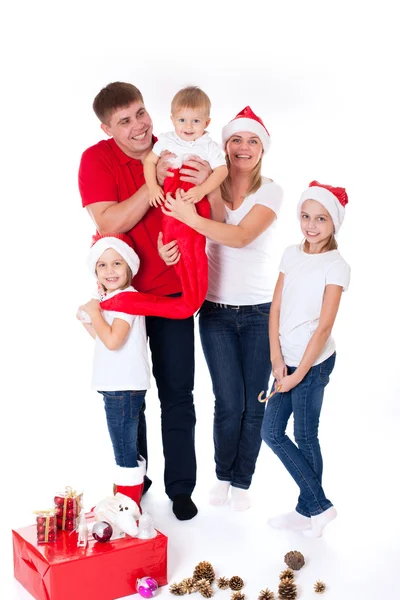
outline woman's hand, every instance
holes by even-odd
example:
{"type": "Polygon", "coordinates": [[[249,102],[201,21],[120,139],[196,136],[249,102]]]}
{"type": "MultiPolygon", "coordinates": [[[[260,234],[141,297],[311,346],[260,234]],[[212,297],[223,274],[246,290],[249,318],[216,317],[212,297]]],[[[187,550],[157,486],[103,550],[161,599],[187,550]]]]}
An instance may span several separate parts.
{"type": "Polygon", "coordinates": [[[170,193],[167,192],[165,204],[161,208],[162,212],[168,216],[171,216],[193,228],[195,226],[195,222],[197,215],[196,209],[193,203],[184,203],[182,191],[178,189],[176,193],[176,198],[174,199],[170,193]]]}
{"type": "Polygon", "coordinates": [[[287,368],[282,356],[278,358],[273,360],[272,363],[272,373],[273,377],[276,379],[278,385],[280,384],[282,379],[287,375],[287,368]]]}
{"type": "Polygon", "coordinates": [[[169,266],[175,265],[179,261],[181,256],[179,250],[178,245],[176,239],[164,245],[163,242],[163,235],[161,231],[158,236],[157,242],[157,246],[159,255],[164,262],[169,266]]]}
{"type": "Polygon", "coordinates": [[[279,391],[280,393],[284,393],[289,391],[293,388],[300,383],[299,377],[296,375],[296,371],[290,375],[286,375],[280,380],[279,385],[279,391]]]}

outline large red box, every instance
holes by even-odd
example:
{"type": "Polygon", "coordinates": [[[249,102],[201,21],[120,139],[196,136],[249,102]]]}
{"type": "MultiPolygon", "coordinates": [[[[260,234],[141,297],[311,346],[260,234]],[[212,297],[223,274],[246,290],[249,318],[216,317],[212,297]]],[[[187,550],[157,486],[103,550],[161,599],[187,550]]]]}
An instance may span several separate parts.
{"type": "MultiPolygon", "coordinates": [[[[160,586],[167,584],[167,537],[158,531],[156,537],[147,540],[129,537],[105,543],[97,542],[89,537],[89,542],[86,548],[77,547],[77,532],[58,531],[57,542],[37,545],[36,524],[17,530],[13,530],[14,576],[36,600],[112,600],[136,593],[136,579],[145,576],[153,577],[160,586]]],[[[94,516],[90,513],[86,516],[89,527],[94,521],[94,516]]]]}

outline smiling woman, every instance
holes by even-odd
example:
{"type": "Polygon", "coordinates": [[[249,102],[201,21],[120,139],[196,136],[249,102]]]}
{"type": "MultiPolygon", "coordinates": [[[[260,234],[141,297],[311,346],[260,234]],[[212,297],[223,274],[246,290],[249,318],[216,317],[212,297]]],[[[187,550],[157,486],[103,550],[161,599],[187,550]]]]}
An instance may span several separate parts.
{"type": "MultiPolygon", "coordinates": [[[[235,510],[245,510],[251,505],[247,490],[250,486],[261,443],[260,432],[265,406],[257,401],[259,391],[267,388],[271,372],[268,335],[269,310],[277,273],[273,258],[273,245],[276,218],[279,212],[283,195],[281,187],[261,174],[262,159],[270,145],[270,136],[261,119],[247,106],[221,132],[227,155],[228,176],[221,187],[226,212],[224,224],[198,216],[193,204],[185,203],[178,191],[175,199],[168,194],[164,212],[184,222],[207,237],[207,252],[209,263],[209,283],[207,297],[200,311],[199,327],[203,349],[212,380],[215,397],[214,434],[216,473],[217,480],[210,493],[210,504],[215,505],[224,504],[231,490],[231,507],[235,510]]],[[[176,262],[178,247],[160,246],[160,254],[168,264],[176,262]]]]}

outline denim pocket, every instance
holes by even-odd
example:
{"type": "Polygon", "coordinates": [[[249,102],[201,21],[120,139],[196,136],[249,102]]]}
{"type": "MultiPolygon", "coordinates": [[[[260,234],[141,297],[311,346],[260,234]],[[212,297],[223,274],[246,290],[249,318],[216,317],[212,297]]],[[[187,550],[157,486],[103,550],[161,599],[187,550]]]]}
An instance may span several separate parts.
{"type": "Polygon", "coordinates": [[[335,364],[336,354],[334,353],[333,355],[324,361],[319,365],[319,378],[321,382],[326,386],[329,382],[330,376],[333,370],[335,364]]]}
{"type": "Polygon", "coordinates": [[[270,313],[271,303],[262,303],[264,304],[255,305],[254,308],[257,313],[263,316],[269,317],[270,313]]]}

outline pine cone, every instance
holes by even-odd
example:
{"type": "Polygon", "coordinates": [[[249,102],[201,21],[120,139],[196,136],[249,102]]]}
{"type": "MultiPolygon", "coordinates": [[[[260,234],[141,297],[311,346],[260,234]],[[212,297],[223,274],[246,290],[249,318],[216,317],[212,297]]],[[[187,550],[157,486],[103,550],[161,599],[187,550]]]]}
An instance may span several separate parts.
{"type": "Polygon", "coordinates": [[[321,594],[325,592],[326,588],[326,584],[322,581],[318,580],[314,585],[314,591],[319,594],[321,594]]]}
{"type": "Polygon", "coordinates": [[[197,586],[195,580],[192,577],[188,578],[184,578],[180,584],[185,591],[185,593],[190,594],[196,591],[197,591],[197,586]]]}
{"type": "Polygon", "coordinates": [[[213,591],[211,585],[211,583],[206,579],[205,578],[198,580],[196,583],[197,591],[205,598],[209,598],[213,595],[213,591]]]}
{"type": "Polygon", "coordinates": [[[236,591],[231,594],[231,600],[245,600],[246,597],[244,593],[240,591],[236,591]]]}
{"type": "Polygon", "coordinates": [[[241,590],[244,585],[243,579],[241,577],[237,576],[232,576],[229,581],[229,586],[233,591],[241,590]]]}
{"type": "Polygon", "coordinates": [[[281,572],[280,577],[279,575],[280,580],[284,579],[285,578],[292,580],[294,580],[294,573],[292,569],[290,568],[288,568],[281,572]]]}
{"type": "Polygon", "coordinates": [[[258,595],[258,600],[274,600],[274,593],[267,588],[265,590],[261,590],[259,596],[258,595]]]}
{"type": "Polygon", "coordinates": [[[284,558],[284,562],[286,563],[288,567],[294,570],[298,570],[302,567],[304,566],[305,562],[304,557],[301,552],[295,551],[291,551],[287,553],[286,553],[284,558]]]}
{"type": "Polygon", "coordinates": [[[295,583],[291,580],[287,578],[283,578],[278,587],[278,598],[281,600],[295,600],[297,596],[297,589],[295,583]]]}
{"type": "Polygon", "coordinates": [[[218,577],[217,584],[218,588],[224,590],[228,588],[229,586],[229,579],[225,577],[220,577],[219,579],[218,577]]]}
{"type": "Polygon", "coordinates": [[[203,579],[207,579],[211,584],[215,579],[215,574],[214,569],[211,563],[207,561],[201,561],[195,568],[193,574],[193,579],[197,581],[203,579]]]}
{"type": "Polygon", "coordinates": [[[186,592],[184,588],[181,583],[174,583],[170,585],[169,590],[171,594],[179,596],[185,595],[186,592]]]}

